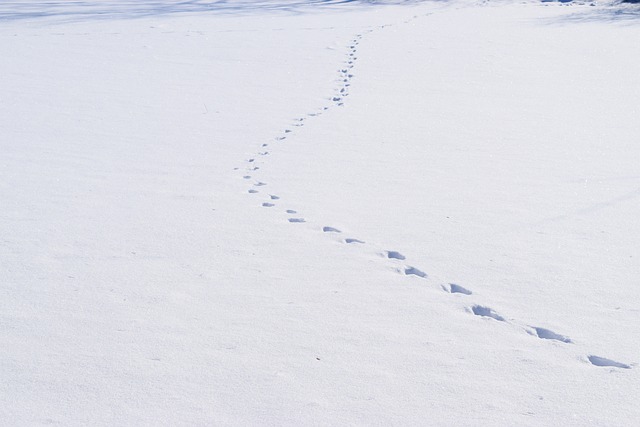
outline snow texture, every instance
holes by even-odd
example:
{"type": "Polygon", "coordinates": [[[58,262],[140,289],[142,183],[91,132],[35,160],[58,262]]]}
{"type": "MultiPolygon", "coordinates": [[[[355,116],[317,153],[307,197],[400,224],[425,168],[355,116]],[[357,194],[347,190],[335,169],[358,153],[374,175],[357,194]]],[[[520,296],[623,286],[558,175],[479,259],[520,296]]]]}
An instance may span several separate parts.
{"type": "Polygon", "coordinates": [[[265,0],[194,1],[142,0],[55,1],[15,0],[0,3],[0,204],[0,420],[7,425],[248,425],[621,426],[637,424],[640,275],[640,71],[640,18],[636,5],[600,2],[265,0]]]}

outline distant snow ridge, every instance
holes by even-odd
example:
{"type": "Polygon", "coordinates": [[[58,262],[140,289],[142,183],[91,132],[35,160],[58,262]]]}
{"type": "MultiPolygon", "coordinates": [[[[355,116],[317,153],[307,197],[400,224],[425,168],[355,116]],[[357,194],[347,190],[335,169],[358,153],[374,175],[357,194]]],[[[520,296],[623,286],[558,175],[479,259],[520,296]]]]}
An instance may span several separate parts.
{"type": "Polygon", "coordinates": [[[188,13],[207,13],[231,15],[231,14],[244,15],[269,12],[282,13],[310,13],[332,9],[348,7],[360,7],[386,5],[396,5],[420,3],[425,0],[265,0],[261,1],[247,0],[219,1],[203,0],[180,1],[158,0],[142,0],[121,2],[110,0],[76,1],[60,0],[31,0],[22,2],[18,1],[0,2],[0,21],[13,21],[26,19],[49,18],[56,18],[75,21],[84,21],[114,19],[128,19],[152,16],[158,16],[188,13]]]}

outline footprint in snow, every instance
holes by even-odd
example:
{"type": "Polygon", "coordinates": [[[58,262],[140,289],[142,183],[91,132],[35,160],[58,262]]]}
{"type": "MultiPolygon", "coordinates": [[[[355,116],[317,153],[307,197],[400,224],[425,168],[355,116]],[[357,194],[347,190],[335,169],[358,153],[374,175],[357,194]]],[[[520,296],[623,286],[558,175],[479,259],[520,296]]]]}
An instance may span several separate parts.
{"type": "Polygon", "coordinates": [[[243,176],[243,179],[251,179],[251,176],[247,175],[243,176]]]}
{"type": "Polygon", "coordinates": [[[353,238],[347,238],[346,240],[345,238],[345,243],[351,244],[353,243],[364,244],[365,242],[361,240],[353,238]]]}
{"type": "Polygon", "coordinates": [[[249,188],[248,193],[254,194],[259,192],[258,191],[254,189],[250,189],[249,188]]]}
{"type": "Polygon", "coordinates": [[[492,318],[499,321],[505,321],[505,319],[490,308],[478,305],[474,305],[471,309],[473,313],[474,314],[478,316],[492,318]]]}
{"type": "Polygon", "coordinates": [[[258,187],[261,186],[266,186],[267,184],[263,182],[257,182],[259,183],[256,183],[253,185],[258,187]]]}
{"type": "Polygon", "coordinates": [[[305,221],[305,219],[303,218],[289,218],[288,221],[292,223],[304,223],[305,221]]]}
{"type": "Polygon", "coordinates": [[[455,293],[459,293],[465,295],[472,295],[472,291],[469,290],[459,285],[452,283],[450,283],[447,290],[447,287],[443,285],[443,289],[453,294],[455,293]]]}
{"type": "Polygon", "coordinates": [[[405,268],[405,272],[404,270],[405,275],[414,275],[422,278],[426,278],[427,276],[427,274],[420,270],[414,267],[408,266],[410,267],[405,268]]]}
{"type": "Polygon", "coordinates": [[[330,232],[337,233],[341,233],[341,231],[340,230],[333,227],[328,226],[324,226],[322,230],[324,231],[322,232],[330,232]]]}
{"type": "Polygon", "coordinates": [[[297,212],[297,211],[289,209],[285,211],[287,212],[285,213],[292,214],[296,214],[297,212]]]}
{"type": "Polygon", "coordinates": [[[262,206],[265,207],[271,207],[275,206],[275,204],[267,202],[262,203],[262,206]]]}
{"type": "Polygon", "coordinates": [[[400,253],[396,251],[387,251],[387,257],[390,259],[406,260],[406,257],[400,253]]]}
{"type": "Polygon", "coordinates": [[[540,339],[545,339],[554,340],[566,343],[572,343],[571,339],[547,329],[538,327],[532,327],[537,335],[540,339]]]}
{"type": "Polygon", "coordinates": [[[601,367],[613,367],[625,369],[631,369],[631,366],[623,363],[618,362],[605,358],[593,355],[588,355],[588,359],[593,365],[601,367]]]}
{"type": "Polygon", "coordinates": [[[270,195],[271,200],[279,200],[280,198],[279,196],[275,195],[270,195]]]}

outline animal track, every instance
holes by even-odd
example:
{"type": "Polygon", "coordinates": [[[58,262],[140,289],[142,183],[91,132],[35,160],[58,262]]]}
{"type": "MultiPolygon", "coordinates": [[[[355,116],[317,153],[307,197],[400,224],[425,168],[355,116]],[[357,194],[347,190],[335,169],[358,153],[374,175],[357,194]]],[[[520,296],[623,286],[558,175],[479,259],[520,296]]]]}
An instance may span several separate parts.
{"type": "Polygon", "coordinates": [[[533,327],[536,333],[539,338],[544,339],[554,340],[566,343],[572,343],[572,340],[564,336],[547,329],[538,327],[533,327]]]}
{"type": "Polygon", "coordinates": [[[426,278],[427,276],[427,274],[420,270],[414,267],[407,267],[404,272],[406,276],[407,275],[414,275],[422,278],[426,278]]]}
{"type": "Polygon", "coordinates": [[[588,355],[588,359],[593,365],[601,367],[613,367],[625,369],[631,369],[631,366],[623,363],[618,362],[605,358],[593,355],[588,355]]]}
{"type": "Polygon", "coordinates": [[[364,244],[365,242],[361,240],[353,238],[347,238],[346,240],[345,238],[345,243],[351,244],[353,243],[364,244]]]}
{"type": "MultiPolygon", "coordinates": [[[[352,84],[351,80],[356,76],[352,73],[358,57],[356,48],[364,34],[357,34],[350,43],[341,66],[337,71],[336,86],[332,95],[326,98],[325,105],[317,109],[323,111],[342,106],[349,95],[352,84]]],[[[524,329],[531,335],[535,334],[539,339],[552,340],[567,343],[572,343],[572,339],[544,328],[531,326],[524,329]]],[[[505,323],[506,319],[489,307],[478,305],[474,305],[469,309],[475,316],[486,317],[505,323]]],[[[630,365],[593,355],[589,355],[588,360],[593,366],[631,369],[630,365]]],[[[280,142],[285,141],[289,135],[296,132],[296,128],[304,126],[306,117],[300,117],[292,120],[274,140],[280,142]]],[[[460,294],[468,296],[473,294],[471,290],[454,283],[449,283],[441,287],[450,294],[460,294]]],[[[418,268],[406,264],[399,272],[407,276],[416,276],[420,278],[428,278],[427,274],[418,268]]],[[[404,261],[406,257],[398,251],[383,251],[387,259],[404,261]]],[[[270,146],[268,143],[261,143],[262,149],[254,154],[258,156],[266,156],[271,153],[263,148],[270,146]]],[[[341,233],[341,230],[328,226],[323,226],[321,230],[325,233],[341,233]]],[[[365,241],[354,238],[347,238],[343,240],[347,244],[365,244],[365,241]]],[[[288,223],[305,223],[305,219],[301,217],[288,217],[288,223]]],[[[250,171],[257,171],[261,168],[254,165],[250,168],[247,164],[244,170],[250,171]]],[[[267,186],[266,182],[258,181],[253,183],[253,187],[267,186]]],[[[320,116],[321,112],[306,113],[308,118],[320,116]]],[[[275,207],[273,202],[263,202],[262,207],[275,207]]],[[[279,196],[273,194],[268,196],[271,201],[280,200],[279,196]]],[[[298,214],[295,210],[287,209],[286,213],[291,215],[298,214]]],[[[257,189],[251,188],[247,192],[251,194],[259,193],[257,189]]],[[[249,158],[244,161],[251,164],[255,162],[256,158],[249,158]]],[[[248,180],[252,179],[252,175],[242,175],[243,179],[248,180]]],[[[259,157],[263,162],[269,158],[259,157]]],[[[365,33],[373,32],[375,30],[369,30],[365,33]]],[[[262,177],[256,172],[257,177],[262,177]]],[[[238,171],[241,168],[233,168],[238,171]]],[[[377,28],[384,28],[384,25],[377,28]]]]}
{"type": "Polygon", "coordinates": [[[390,259],[406,260],[406,257],[400,253],[396,251],[387,251],[387,257],[390,259]]]}
{"type": "Polygon", "coordinates": [[[469,290],[461,286],[456,284],[450,283],[449,285],[449,289],[448,291],[453,294],[454,293],[458,293],[466,295],[472,295],[472,291],[469,290]]]}
{"type": "Polygon", "coordinates": [[[471,309],[473,313],[474,314],[478,316],[485,317],[489,317],[502,322],[506,320],[502,317],[503,316],[498,315],[495,311],[490,308],[478,305],[474,305],[471,309]]]}

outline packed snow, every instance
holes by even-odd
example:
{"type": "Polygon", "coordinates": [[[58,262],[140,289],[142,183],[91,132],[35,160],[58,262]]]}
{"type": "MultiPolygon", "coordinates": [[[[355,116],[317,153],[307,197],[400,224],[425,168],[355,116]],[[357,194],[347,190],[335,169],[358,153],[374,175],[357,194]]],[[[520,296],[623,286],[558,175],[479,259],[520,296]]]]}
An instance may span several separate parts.
{"type": "Polygon", "coordinates": [[[3,425],[224,425],[633,426],[640,418],[640,167],[640,6],[608,2],[268,0],[187,1],[149,0],[48,1],[14,0],[0,3],[0,419],[3,425]]]}

